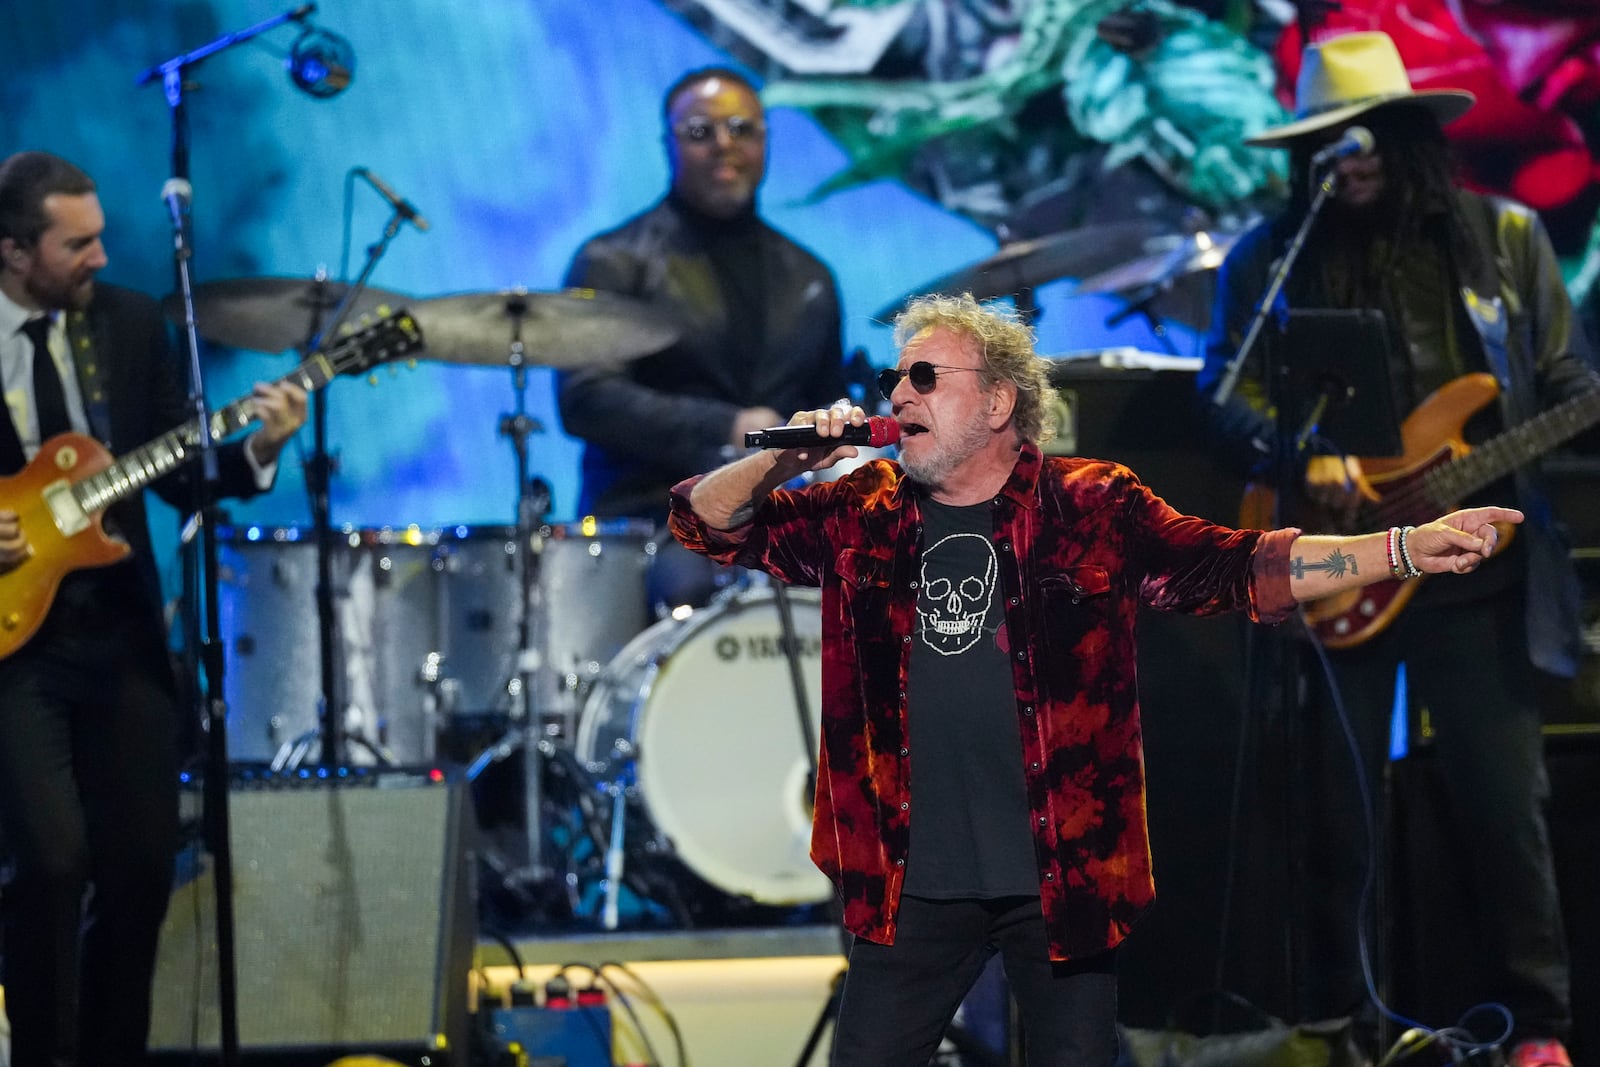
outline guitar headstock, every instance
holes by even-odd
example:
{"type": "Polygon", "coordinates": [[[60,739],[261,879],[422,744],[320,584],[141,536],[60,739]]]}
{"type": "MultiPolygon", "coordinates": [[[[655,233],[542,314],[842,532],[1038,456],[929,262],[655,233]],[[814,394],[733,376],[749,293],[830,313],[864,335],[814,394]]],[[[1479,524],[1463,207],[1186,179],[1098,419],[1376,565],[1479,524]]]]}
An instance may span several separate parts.
{"type": "Polygon", "coordinates": [[[376,317],[365,315],[359,322],[341,327],[337,341],[326,347],[322,354],[335,374],[361,375],[376,366],[399,358],[423,348],[422,330],[407,309],[392,310],[381,306],[375,311],[376,317]]]}

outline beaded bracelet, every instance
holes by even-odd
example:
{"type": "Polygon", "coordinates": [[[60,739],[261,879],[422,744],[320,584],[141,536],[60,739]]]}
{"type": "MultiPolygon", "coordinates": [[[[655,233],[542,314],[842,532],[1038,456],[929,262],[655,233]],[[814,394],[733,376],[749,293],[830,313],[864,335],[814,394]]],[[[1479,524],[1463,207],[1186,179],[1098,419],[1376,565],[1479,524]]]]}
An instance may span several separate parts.
{"type": "Polygon", "coordinates": [[[1402,572],[1399,566],[1396,543],[1399,527],[1390,527],[1386,536],[1386,558],[1389,571],[1392,578],[1397,580],[1402,577],[1402,572]]]}
{"type": "Polygon", "coordinates": [[[1403,579],[1414,579],[1422,576],[1421,570],[1416,567],[1409,554],[1407,543],[1407,536],[1414,530],[1414,526],[1404,526],[1398,533],[1397,542],[1400,562],[1403,566],[1403,573],[1399,576],[1403,579]]]}

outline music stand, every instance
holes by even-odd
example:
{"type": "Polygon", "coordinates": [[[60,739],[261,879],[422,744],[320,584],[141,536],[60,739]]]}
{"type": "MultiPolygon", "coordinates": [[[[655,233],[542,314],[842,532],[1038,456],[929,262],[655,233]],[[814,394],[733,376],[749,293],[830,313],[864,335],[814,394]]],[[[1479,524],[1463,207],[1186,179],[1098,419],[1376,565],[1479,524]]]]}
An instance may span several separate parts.
{"type": "Polygon", "coordinates": [[[1282,331],[1268,339],[1270,365],[1278,368],[1285,388],[1278,399],[1292,426],[1299,425],[1294,452],[1300,453],[1313,434],[1337,441],[1343,454],[1376,457],[1395,457],[1405,454],[1390,376],[1391,348],[1387,321],[1381,310],[1365,309],[1298,309],[1289,311],[1282,331]]]}

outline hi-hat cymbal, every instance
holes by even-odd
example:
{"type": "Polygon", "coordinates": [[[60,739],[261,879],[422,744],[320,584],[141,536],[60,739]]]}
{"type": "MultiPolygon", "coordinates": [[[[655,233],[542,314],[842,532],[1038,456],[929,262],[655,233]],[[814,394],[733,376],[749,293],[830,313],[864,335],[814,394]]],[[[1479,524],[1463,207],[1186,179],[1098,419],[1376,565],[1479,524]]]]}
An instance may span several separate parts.
{"type": "Polygon", "coordinates": [[[1242,233],[1201,230],[1187,235],[1169,235],[1146,242],[1145,254],[1110,269],[1084,278],[1075,288],[1078,293],[1124,293],[1151,286],[1165,286],[1190,274],[1217,269],[1242,233]]]}
{"type": "Polygon", "coordinates": [[[982,301],[1015,294],[1061,278],[1080,278],[1105,270],[1148,251],[1144,242],[1159,236],[1164,228],[1153,220],[1136,220],[1089,226],[1005,245],[990,257],[938,278],[880,310],[875,317],[886,322],[894,317],[915,297],[927,293],[957,294],[969,291],[975,299],[982,301]]]}
{"type": "MultiPolygon", "coordinates": [[[[349,286],[344,283],[292,277],[250,277],[212,281],[195,286],[194,292],[196,327],[199,335],[216,344],[251,350],[278,353],[305,343],[313,332],[325,327],[326,316],[342,301],[349,286]]],[[[398,307],[408,302],[404,295],[366,287],[355,299],[345,322],[352,322],[382,306],[398,307]]],[[[169,294],[161,303],[169,320],[182,325],[185,316],[180,293],[169,294]]]]}
{"type": "Polygon", "coordinates": [[[454,294],[416,302],[411,308],[426,341],[422,358],[461,364],[509,366],[513,340],[521,339],[527,364],[565,369],[607,362],[623,362],[663,350],[677,338],[678,330],[669,317],[637,299],[601,291],[574,288],[558,291],[529,291],[521,289],[454,294]]]}

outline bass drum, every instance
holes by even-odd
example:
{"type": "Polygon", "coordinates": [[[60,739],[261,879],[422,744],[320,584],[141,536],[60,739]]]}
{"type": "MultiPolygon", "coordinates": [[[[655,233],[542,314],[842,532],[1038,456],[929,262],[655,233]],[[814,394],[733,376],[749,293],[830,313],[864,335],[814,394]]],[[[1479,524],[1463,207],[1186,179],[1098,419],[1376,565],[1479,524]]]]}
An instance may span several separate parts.
{"type": "MultiPolygon", "coordinates": [[[[576,754],[605,785],[629,785],[645,818],[690,870],[721,891],[765,904],[790,905],[825,902],[832,887],[809,859],[811,780],[778,609],[772,589],[751,589],[680,619],[664,619],[637,636],[610,663],[585,700],[577,732],[576,754]]],[[[819,593],[797,589],[789,595],[808,704],[806,720],[814,740],[820,723],[821,641],[819,593]]]]}

